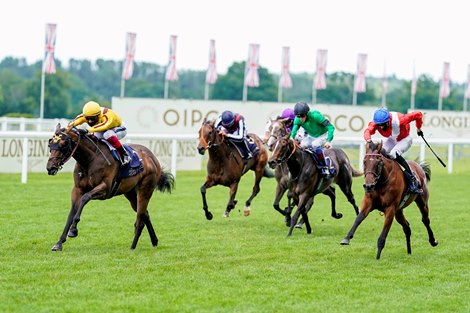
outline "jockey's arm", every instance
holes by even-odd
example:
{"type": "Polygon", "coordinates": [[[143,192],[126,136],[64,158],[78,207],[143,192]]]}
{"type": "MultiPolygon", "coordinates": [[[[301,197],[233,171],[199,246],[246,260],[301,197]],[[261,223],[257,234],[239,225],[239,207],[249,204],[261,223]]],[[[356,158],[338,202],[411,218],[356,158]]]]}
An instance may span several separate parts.
{"type": "Polygon", "coordinates": [[[237,130],[235,132],[226,134],[227,137],[237,140],[243,140],[246,136],[246,132],[245,125],[243,119],[240,119],[239,122],[237,130]]]}
{"type": "Polygon", "coordinates": [[[372,140],[371,137],[376,131],[376,125],[375,123],[371,121],[368,125],[368,126],[364,131],[364,139],[368,142],[370,142],[372,140]]]}
{"type": "Polygon", "coordinates": [[[80,114],[73,120],[68,123],[67,128],[68,129],[70,129],[76,126],[78,126],[86,122],[86,119],[83,114],[80,114]]]}

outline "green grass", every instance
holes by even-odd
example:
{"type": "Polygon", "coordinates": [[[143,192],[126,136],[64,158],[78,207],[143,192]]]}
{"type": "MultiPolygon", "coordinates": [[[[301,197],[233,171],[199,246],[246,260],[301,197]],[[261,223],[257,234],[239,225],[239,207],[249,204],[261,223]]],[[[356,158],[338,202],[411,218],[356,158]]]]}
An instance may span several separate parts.
{"type": "MultiPolygon", "coordinates": [[[[439,245],[433,248],[429,244],[417,207],[413,204],[404,211],[412,227],[412,255],[407,255],[404,236],[400,226],[394,222],[380,261],[375,260],[377,238],[382,228],[383,218],[377,211],[372,212],[359,228],[349,247],[338,244],[351,227],[355,216],[352,208],[337,187],[337,209],[345,216],[340,220],[331,219],[328,198],[319,195],[310,215],[313,234],[308,236],[304,230],[296,230],[289,239],[283,217],[272,209],[275,179],[262,180],[261,192],[252,204],[252,216],[243,217],[243,204],[252,189],[253,174],[248,174],[241,182],[238,194],[239,204],[228,219],[222,218],[228,195],[228,189],[220,186],[209,189],[207,195],[213,220],[208,222],[204,216],[199,189],[204,180],[205,172],[178,172],[175,191],[171,195],[155,193],[149,209],[160,242],[157,248],[152,247],[146,230],[142,235],[135,251],[130,251],[135,215],[124,197],[91,202],[85,207],[79,227],[79,237],[67,239],[62,252],[50,251],[62,231],[70,205],[71,173],[63,173],[51,178],[45,174],[30,174],[26,185],[20,184],[20,175],[0,174],[0,312],[407,312],[470,312],[470,260],[468,196],[469,167],[462,160],[454,164],[454,174],[450,175],[436,162],[431,161],[432,171],[430,210],[431,223],[439,245]]],[[[363,177],[354,179],[353,187],[357,202],[361,202],[363,177]]]]}

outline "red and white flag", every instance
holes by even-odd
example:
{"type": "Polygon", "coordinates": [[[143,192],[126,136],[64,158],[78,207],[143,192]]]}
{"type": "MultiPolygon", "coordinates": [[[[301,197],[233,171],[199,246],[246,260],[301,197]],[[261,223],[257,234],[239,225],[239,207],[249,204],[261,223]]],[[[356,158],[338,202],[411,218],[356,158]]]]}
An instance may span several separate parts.
{"type": "Polygon", "coordinates": [[[122,78],[122,79],[127,80],[132,77],[134,65],[133,64],[133,60],[135,55],[136,41],[136,34],[134,33],[127,33],[126,44],[126,55],[123,67],[122,78]]]}
{"type": "Polygon", "coordinates": [[[466,99],[470,99],[470,65],[468,65],[467,83],[467,85],[465,93],[465,97],[466,99]]]}
{"type": "Polygon", "coordinates": [[[282,66],[279,84],[280,84],[280,87],[285,88],[291,88],[293,84],[292,85],[292,80],[289,72],[290,68],[290,48],[288,47],[283,47],[282,50],[282,66]]]}
{"type": "Polygon", "coordinates": [[[216,57],[215,44],[215,40],[210,40],[209,58],[209,62],[208,69],[206,73],[206,83],[209,84],[215,84],[218,76],[217,77],[216,64],[216,57]]]}
{"type": "Polygon", "coordinates": [[[443,68],[443,72],[441,81],[440,92],[440,96],[441,98],[445,98],[449,96],[450,92],[450,63],[448,62],[444,62],[443,68]]]}
{"type": "Polygon", "coordinates": [[[56,37],[56,24],[46,24],[46,31],[45,54],[45,58],[43,62],[43,72],[48,74],[52,74],[56,72],[56,68],[54,58],[54,53],[56,37]]]}
{"type": "Polygon", "coordinates": [[[169,58],[169,62],[166,73],[166,80],[170,81],[174,81],[178,80],[178,76],[176,68],[176,44],[177,36],[173,35],[171,36],[170,37],[170,45],[169,58]]]}
{"type": "Polygon", "coordinates": [[[357,66],[357,71],[355,84],[354,88],[355,92],[360,93],[366,92],[366,72],[367,58],[367,54],[360,54],[358,55],[357,66]]]}
{"type": "Polygon", "coordinates": [[[314,84],[314,88],[317,90],[327,89],[326,75],[327,55],[327,50],[323,49],[318,49],[317,52],[316,68],[316,72],[314,84]]]}
{"type": "Polygon", "coordinates": [[[253,87],[258,87],[259,85],[258,66],[259,68],[259,44],[250,44],[249,49],[248,63],[247,64],[245,70],[245,78],[244,83],[246,86],[253,87]]]}

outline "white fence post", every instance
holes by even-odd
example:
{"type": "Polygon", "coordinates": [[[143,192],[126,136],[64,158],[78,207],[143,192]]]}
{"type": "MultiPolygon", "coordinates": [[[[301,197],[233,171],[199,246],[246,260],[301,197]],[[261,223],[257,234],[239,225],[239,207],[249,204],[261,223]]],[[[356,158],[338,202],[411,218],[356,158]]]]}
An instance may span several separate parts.
{"type": "Polygon", "coordinates": [[[22,165],[22,175],[21,182],[24,184],[28,183],[27,182],[28,163],[28,139],[29,138],[25,137],[23,139],[23,146],[22,165]]]}

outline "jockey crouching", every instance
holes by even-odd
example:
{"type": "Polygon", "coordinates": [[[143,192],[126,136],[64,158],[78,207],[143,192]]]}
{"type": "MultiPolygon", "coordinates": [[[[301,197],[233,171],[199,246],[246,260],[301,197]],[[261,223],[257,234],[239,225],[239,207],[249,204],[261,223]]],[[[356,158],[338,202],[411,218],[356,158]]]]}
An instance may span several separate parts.
{"type": "Polygon", "coordinates": [[[76,126],[86,123],[91,127],[87,131],[95,134],[93,135],[99,139],[103,138],[108,142],[118,151],[121,157],[121,166],[124,166],[130,163],[131,159],[122,145],[120,139],[124,138],[127,133],[126,128],[123,124],[120,116],[108,108],[102,107],[96,102],[90,101],[84,105],[82,113],[68,124],[67,131],[76,126]]]}
{"type": "Polygon", "coordinates": [[[241,114],[231,112],[227,110],[222,113],[217,120],[215,124],[215,128],[224,136],[228,138],[232,142],[239,148],[242,154],[242,158],[246,161],[254,157],[249,147],[247,133],[244,118],[241,114]]]}
{"type": "Polygon", "coordinates": [[[422,135],[421,127],[423,126],[422,113],[418,111],[405,114],[397,112],[390,112],[385,108],[380,108],[375,111],[373,119],[364,132],[364,138],[367,142],[371,142],[371,136],[377,131],[383,136],[387,138],[383,144],[383,148],[391,158],[398,162],[404,169],[409,183],[409,191],[413,193],[422,193],[420,182],[417,180],[406,160],[403,158],[402,154],[409,150],[412,144],[412,138],[410,135],[410,123],[415,120],[418,135],[422,135]]]}
{"type": "Polygon", "coordinates": [[[296,138],[297,133],[300,128],[304,128],[305,135],[302,139],[300,144],[302,148],[310,150],[315,153],[318,164],[321,168],[323,176],[329,176],[332,163],[329,157],[325,158],[322,147],[327,149],[331,148],[331,142],[333,138],[335,127],[318,111],[310,109],[307,103],[303,102],[297,102],[294,108],[295,117],[290,138],[296,138]]]}

